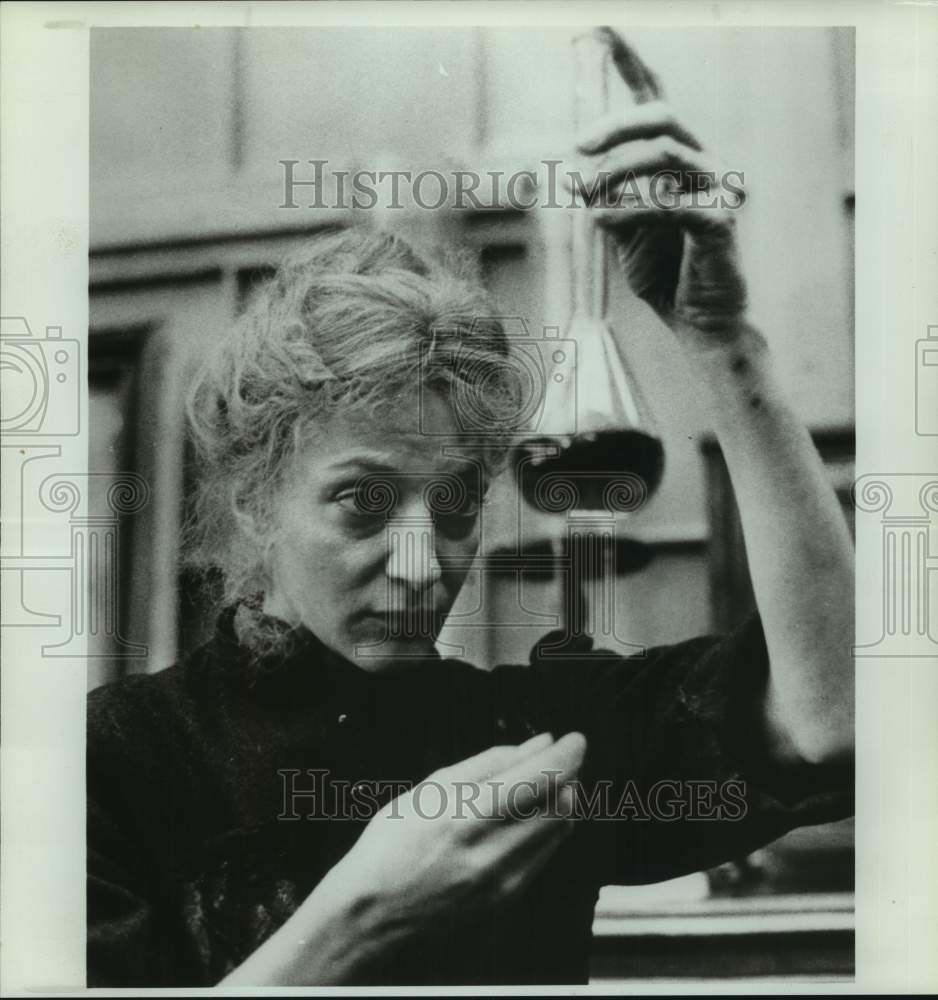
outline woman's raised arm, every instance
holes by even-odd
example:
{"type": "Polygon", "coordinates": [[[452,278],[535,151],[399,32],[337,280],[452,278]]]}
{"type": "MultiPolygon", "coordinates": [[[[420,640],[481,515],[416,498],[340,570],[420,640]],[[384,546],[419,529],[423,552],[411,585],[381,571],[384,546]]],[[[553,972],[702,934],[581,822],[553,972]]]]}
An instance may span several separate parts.
{"type": "Polygon", "coordinates": [[[774,375],[769,349],[762,335],[746,319],[746,290],[735,239],[735,214],[741,203],[738,171],[729,186],[695,137],[658,98],[657,82],[631,50],[607,31],[617,67],[641,103],[600,122],[580,143],[580,150],[592,157],[607,198],[591,211],[614,235],[626,280],[637,295],[651,305],[674,334],[676,354],[695,390],[705,399],[729,469],[742,520],[751,575],[770,657],[770,679],[763,711],[769,738],[778,758],[825,762],[844,760],[853,748],[853,549],[848,529],[811,438],[786,399],[774,375]],[[646,198],[609,198],[623,192],[646,192],[646,198]],[[638,93],[635,80],[652,81],[638,93]]]}

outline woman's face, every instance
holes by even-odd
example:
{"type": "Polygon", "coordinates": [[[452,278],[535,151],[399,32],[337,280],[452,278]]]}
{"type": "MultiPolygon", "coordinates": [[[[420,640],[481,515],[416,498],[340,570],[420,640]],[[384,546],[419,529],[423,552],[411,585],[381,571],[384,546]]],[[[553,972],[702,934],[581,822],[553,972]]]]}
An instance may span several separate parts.
{"type": "Polygon", "coordinates": [[[349,412],[332,415],[298,454],[284,481],[272,554],[273,585],[264,609],[294,624],[302,623],[328,646],[368,671],[394,670],[436,653],[433,643],[460,590],[479,542],[479,513],[485,487],[482,462],[466,447],[456,455],[445,454],[441,437],[458,438],[458,427],[449,404],[442,395],[425,394],[419,420],[416,404],[382,410],[379,417],[349,412]],[[434,429],[433,436],[420,432],[420,424],[434,429]]]}

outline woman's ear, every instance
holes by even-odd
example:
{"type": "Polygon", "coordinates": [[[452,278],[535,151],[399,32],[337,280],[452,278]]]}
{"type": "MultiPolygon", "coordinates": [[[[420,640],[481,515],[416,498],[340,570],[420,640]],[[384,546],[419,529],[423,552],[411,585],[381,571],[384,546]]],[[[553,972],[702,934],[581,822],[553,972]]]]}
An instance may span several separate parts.
{"type": "Polygon", "coordinates": [[[234,516],[237,529],[244,540],[251,544],[263,546],[260,535],[256,518],[254,514],[245,508],[236,501],[234,505],[234,516]]]}
{"type": "Polygon", "coordinates": [[[244,563],[251,563],[254,567],[253,575],[259,585],[265,592],[270,588],[274,577],[275,551],[277,541],[276,522],[273,514],[255,509],[240,502],[237,497],[232,504],[238,538],[237,543],[246,546],[244,563]]]}
{"type": "Polygon", "coordinates": [[[274,532],[276,522],[277,501],[276,497],[264,497],[260,504],[245,502],[244,497],[237,492],[233,492],[231,504],[237,528],[244,540],[258,549],[259,554],[266,559],[267,551],[265,551],[275,543],[274,532]]]}
{"type": "Polygon", "coordinates": [[[284,589],[279,583],[274,567],[273,554],[273,539],[265,549],[264,574],[264,588],[262,610],[264,614],[281,620],[292,626],[302,625],[302,616],[297,612],[284,589]]]}

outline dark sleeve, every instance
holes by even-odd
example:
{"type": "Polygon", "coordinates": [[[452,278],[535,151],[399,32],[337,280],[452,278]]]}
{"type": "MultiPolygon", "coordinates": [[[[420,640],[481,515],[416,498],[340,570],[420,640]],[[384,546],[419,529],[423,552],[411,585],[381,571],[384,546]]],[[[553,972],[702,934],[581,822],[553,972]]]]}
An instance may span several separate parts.
{"type": "Polygon", "coordinates": [[[146,788],[154,789],[147,751],[141,752],[141,736],[117,708],[120,702],[108,688],[94,690],[89,698],[87,738],[87,987],[146,987],[192,985],[201,981],[197,970],[189,968],[161,900],[160,865],[154,855],[146,831],[152,824],[139,805],[148,798],[146,788]]]}
{"type": "Polygon", "coordinates": [[[627,658],[582,646],[571,655],[553,652],[543,640],[531,655],[541,712],[559,720],[562,728],[584,732],[589,745],[578,804],[579,815],[588,818],[601,883],[632,884],[654,882],[710,867],[748,853],[796,827],[827,822],[853,814],[853,766],[779,765],[769,752],[761,713],[768,676],[768,657],[760,618],[754,614],[728,636],[699,638],[627,658]]]}

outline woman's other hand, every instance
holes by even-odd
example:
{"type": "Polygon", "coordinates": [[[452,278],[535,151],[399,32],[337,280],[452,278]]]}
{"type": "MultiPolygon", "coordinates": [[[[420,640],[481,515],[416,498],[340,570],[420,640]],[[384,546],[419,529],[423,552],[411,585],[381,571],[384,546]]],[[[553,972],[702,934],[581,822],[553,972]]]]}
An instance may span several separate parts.
{"type": "Polygon", "coordinates": [[[431,774],[423,783],[389,803],[373,818],[355,846],[327,877],[358,900],[357,908],[373,934],[392,942],[432,928],[440,919],[458,913],[468,917],[518,893],[545,864],[573,830],[573,782],[582,764],[586,746],[583,735],[572,733],[555,742],[549,734],[542,734],[519,746],[498,746],[431,774]]]}
{"type": "Polygon", "coordinates": [[[574,732],[555,742],[549,734],[538,735],[520,746],[498,746],[433,773],[420,785],[389,803],[372,819],[351,851],[330,871],[287,922],[220,984],[225,986],[314,985],[354,983],[402,943],[460,915],[468,918],[518,893],[547,862],[573,829],[574,786],[587,747],[583,736],[574,732]]]}

